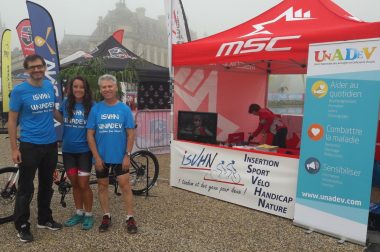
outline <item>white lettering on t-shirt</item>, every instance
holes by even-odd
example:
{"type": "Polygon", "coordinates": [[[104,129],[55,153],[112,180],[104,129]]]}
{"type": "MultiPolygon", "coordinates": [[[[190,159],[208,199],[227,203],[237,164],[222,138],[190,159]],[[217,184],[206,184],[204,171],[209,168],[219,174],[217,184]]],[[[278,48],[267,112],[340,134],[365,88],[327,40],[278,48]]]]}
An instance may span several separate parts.
{"type": "MultiPolygon", "coordinates": [[[[68,118],[64,118],[64,122],[70,124],[85,125],[87,122],[87,120],[80,118],[72,118],[69,120],[68,118]]],[[[67,125],[65,126],[69,126],[71,125],[67,125]]]]}
{"type": "Polygon", "coordinates": [[[101,114],[101,119],[118,119],[121,117],[117,114],[101,114]]]}
{"type": "Polygon", "coordinates": [[[38,100],[45,99],[49,99],[51,98],[49,93],[43,93],[39,94],[36,94],[32,96],[33,100],[37,101],[38,100]]]}
{"type": "Polygon", "coordinates": [[[81,110],[74,110],[73,113],[73,115],[84,116],[84,112],[81,110]]]}
{"type": "MultiPolygon", "coordinates": [[[[54,108],[54,102],[46,102],[48,103],[34,104],[30,105],[31,109],[32,110],[34,111],[46,109],[54,108]]],[[[48,110],[51,111],[53,110],[48,110]]]]}
{"type": "Polygon", "coordinates": [[[100,130],[105,129],[122,129],[122,123],[101,123],[97,125],[99,126],[98,127],[100,130]]]}

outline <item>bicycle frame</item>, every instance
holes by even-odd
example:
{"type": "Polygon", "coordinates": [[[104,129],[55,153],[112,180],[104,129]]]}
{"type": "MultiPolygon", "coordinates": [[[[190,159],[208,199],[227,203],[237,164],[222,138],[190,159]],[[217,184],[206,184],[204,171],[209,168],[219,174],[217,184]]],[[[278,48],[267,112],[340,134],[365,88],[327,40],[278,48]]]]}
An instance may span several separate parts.
{"type": "MultiPolygon", "coordinates": [[[[17,182],[19,177],[19,170],[17,170],[16,174],[11,174],[11,175],[8,179],[7,184],[6,182],[6,186],[2,191],[2,193],[1,191],[3,197],[7,196],[8,193],[8,197],[10,192],[10,191],[17,182]]],[[[14,166],[17,167],[17,165],[14,166]]]]}

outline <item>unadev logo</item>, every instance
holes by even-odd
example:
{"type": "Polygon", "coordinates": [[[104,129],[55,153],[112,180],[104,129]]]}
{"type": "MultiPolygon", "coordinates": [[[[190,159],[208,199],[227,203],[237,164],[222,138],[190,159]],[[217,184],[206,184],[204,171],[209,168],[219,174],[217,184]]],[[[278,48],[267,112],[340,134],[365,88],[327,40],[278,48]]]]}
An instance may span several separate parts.
{"type": "Polygon", "coordinates": [[[315,51],[314,54],[315,58],[314,56],[316,62],[333,61],[345,61],[366,60],[366,61],[370,60],[377,47],[365,47],[361,49],[354,48],[336,49],[335,51],[319,50],[315,51]]]}
{"type": "Polygon", "coordinates": [[[137,59],[137,58],[130,55],[129,55],[125,49],[119,47],[115,47],[108,50],[109,54],[110,59],[111,58],[128,59],[128,58],[133,59],[137,59]]]}
{"type": "MultiPolygon", "coordinates": [[[[220,47],[215,57],[226,56],[230,55],[233,50],[233,55],[240,54],[250,53],[264,51],[290,51],[292,47],[276,47],[276,43],[280,41],[298,39],[302,35],[293,35],[289,36],[267,37],[256,38],[252,38],[247,40],[241,40],[230,42],[223,43],[220,47]]],[[[311,14],[310,10],[303,12],[303,10],[301,9],[294,11],[294,7],[291,7],[275,18],[271,20],[257,24],[251,26],[256,30],[244,35],[238,37],[243,38],[250,37],[255,35],[264,34],[270,35],[273,33],[264,27],[266,26],[275,23],[284,18],[285,18],[285,22],[304,21],[308,20],[312,20],[311,14]]]]}

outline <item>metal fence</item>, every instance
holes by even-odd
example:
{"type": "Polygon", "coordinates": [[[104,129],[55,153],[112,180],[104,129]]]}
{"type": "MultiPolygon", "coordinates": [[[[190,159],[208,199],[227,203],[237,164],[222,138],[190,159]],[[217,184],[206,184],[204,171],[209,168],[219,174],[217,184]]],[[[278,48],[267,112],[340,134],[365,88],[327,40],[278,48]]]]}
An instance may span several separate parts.
{"type": "Polygon", "coordinates": [[[136,122],[137,126],[136,133],[136,146],[141,149],[147,149],[159,147],[166,147],[170,145],[171,123],[170,113],[170,109],[165,109],[161,110],[141,110],[137,112],[136,117],[136,122]]]}

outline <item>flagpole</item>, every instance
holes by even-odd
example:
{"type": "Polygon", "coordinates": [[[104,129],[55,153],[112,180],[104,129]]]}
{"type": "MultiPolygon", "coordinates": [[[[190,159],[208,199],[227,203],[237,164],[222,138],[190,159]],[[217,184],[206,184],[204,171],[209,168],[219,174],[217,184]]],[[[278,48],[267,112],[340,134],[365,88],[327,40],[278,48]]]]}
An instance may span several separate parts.
{"type": "Polygon", "coordinates": [[[169,14],[168,21],[169,19],[168,46],[168,54],[169,74],[169,81],[171,97],[170,101],[171,105],[170,107],[171,109],[170,113],[171,127],[170,140],[170,144],[174,139],[174,80],[173,73],[174,73],[172,65],[172,15],[173,11],[172,8],[173,4],[172,1],[174,0],[168,0],[169,2],[169,14]]]}

